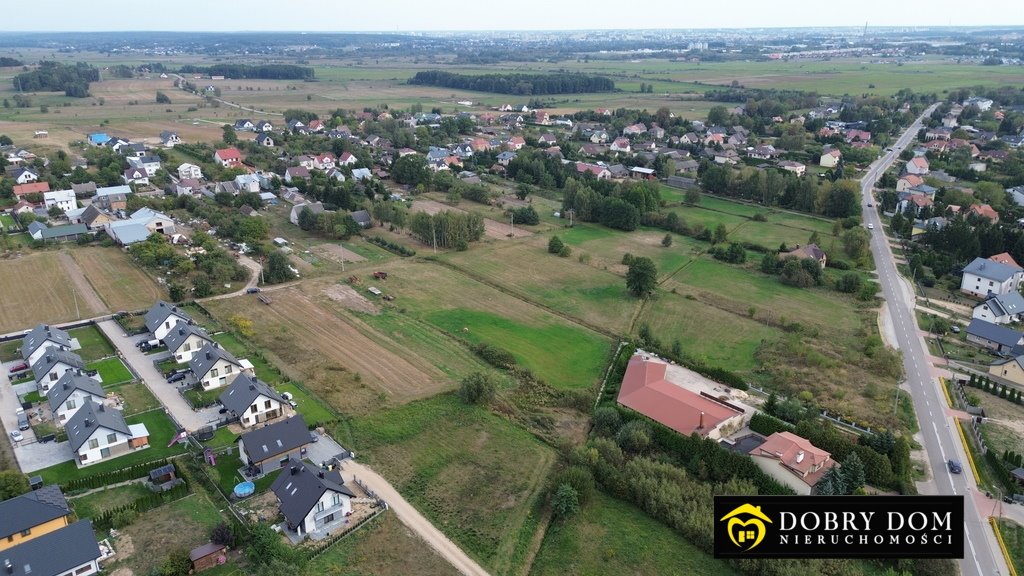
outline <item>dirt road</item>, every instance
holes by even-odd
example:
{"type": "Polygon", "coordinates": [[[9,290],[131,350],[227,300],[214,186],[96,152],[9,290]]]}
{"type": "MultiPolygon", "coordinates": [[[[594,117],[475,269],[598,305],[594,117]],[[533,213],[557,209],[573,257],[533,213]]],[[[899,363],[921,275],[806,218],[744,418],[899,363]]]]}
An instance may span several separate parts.
{"type": "Polygon", "coordinates": [[[352,460],[347,460],[343,466],[343,471],[352,474],[363,482],[381,498],[385,500],[401,521],[424,540],[461,573],[467,576],[488,576],[488,573],[434,526],[394,489],[389,483],[370,468],[352,460]]]}
{"type": "MultiPolygon", "coordinates": [[[[75,285],[75,290],[85,308],[82,312],[85,312],[84,316],[90,316],[94,313],[98,313],[108,309],[86,278],[82,270],[77,263],[68,252],[63,251],[59,253],[59,259],[75,285]]],[[[84,314],[79,314],[80,317],[84,314]]]]}

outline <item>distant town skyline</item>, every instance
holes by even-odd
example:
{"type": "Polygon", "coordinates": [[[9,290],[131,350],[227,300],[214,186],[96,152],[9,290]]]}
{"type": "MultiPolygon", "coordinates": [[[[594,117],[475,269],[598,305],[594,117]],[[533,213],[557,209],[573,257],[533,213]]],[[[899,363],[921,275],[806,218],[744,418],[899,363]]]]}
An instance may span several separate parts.
{"type": "Polygon", "coordinates": [[[968,5],[954,0],[933,0],[925,3],[902,0],[864,0],[827,9],[799,0],[734,0],[727,5],[704,2],[680,2],[676,0],[640,0],[624,4],[600,4],[575,0],[522,0],[506,5],[483,5],[445,0],[424,3],[405,0],[387,0],[357,3],[325,0],[290,0],[286,3],[268,0],[246,0],[243,10],[240,2],[212,2],[196,0],[177,0],[158,13],[127,9],[123,2],[111,0],[37,0],[31,4],[32,18],[5,18],[0,24],[0,32],[180,31],[187,32],[234,31],[363,32],[558,30],[757,28],[819,27],[902,26],[1024,26],[1024,13],[1017,0],[979,0],[968,5]]]}

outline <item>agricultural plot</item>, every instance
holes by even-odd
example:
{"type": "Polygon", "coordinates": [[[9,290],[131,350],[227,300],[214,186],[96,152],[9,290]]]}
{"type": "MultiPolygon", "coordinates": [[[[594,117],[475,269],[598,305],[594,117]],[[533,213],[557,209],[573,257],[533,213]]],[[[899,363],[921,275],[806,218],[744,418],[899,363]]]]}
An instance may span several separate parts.
{"type": "MultiPolygon", "coordinates": [[[[62,265],[58,254],[54,252],[38,252],[14,259],[0,261],[0,292],[4,298],[4,304],[0,309],[0,334],[28,328],[40,322],[59,323],[77,319],[71,279],[62,265]]],[[[85,302],[79,301],[79,312],[84,319],[103,312],[90,308],[85,302]]]]}
{"type": "Polygon", "coordinates": [[[82,270],[91,286],[111,311],[125,310],[130,311],[140,310],[148,307],[156,300],[164,297],[164,292],[150,277],[132,262],[127,254],[116,248],[89,247],[70,251],[72,256],[82,270]]]}
{"type": "Polygon", "coordinates": [[[529,541],[536,526],[529,520],[534,500],[545,486],[545,480],[554,461],[554,452],[525,430],[482,408],[464,404],[450,393],[350,420],[351,445],[361,447],[360,456],[381,473],[429,519],[493,574],[509,574],[519,567],[513,561],[522,543],[529,541]]]}

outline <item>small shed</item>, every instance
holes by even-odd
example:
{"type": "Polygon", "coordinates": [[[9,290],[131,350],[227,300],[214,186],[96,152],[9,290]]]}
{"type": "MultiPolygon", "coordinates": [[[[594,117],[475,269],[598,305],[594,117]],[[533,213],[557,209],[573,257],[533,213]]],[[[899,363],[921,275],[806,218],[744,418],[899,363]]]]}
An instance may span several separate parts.
{"type": "Polygon", "coordinates": [[[173,464],[168,464],[155,469],[154,469],[149,472],[149,478],[152,483],[157,484],[162,484],[174,480],[176,477],[176,471],[173,464]]]}
{"type": "Polygon", "coordinates": [[[194,570],[198,572],[218,566],[226,561],[226,557],[224,553],[225,546],[222,544],[218,544],[210,542],[194,549],[190,552],[190,558],[194,570]]]}
{"type": "Polygon", "coordinates": [[[1024,484],[1024,467],[1018,467],[1010,472],[1011,479],[1018,484],[1024,484]]]}

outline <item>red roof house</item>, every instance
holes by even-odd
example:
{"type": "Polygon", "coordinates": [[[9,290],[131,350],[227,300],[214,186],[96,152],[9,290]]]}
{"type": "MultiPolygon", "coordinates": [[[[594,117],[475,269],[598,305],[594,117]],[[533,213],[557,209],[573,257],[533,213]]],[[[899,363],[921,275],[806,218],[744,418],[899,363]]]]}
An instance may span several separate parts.
{"type": "Polygon", "coordinates": [[[811,490],[824,474],[836,464],[831,458],[829,452],[816,447],[808,440],[789,432],[776,432],[767,438],[764,443],[748,452],[757,464],[770,475],[794,489],[799,494],[810,494],[811,490]]]}
{"type": "Polygon", "coordinates": [[[717,439],[723,435],[723,428],[743,426],[744,411],[707,395],[693,392],[666,379],[667,364],[663,361],[636,353],[629,361],[618,396],[618,402],[684,435],[696,432],[702,436],[717,439]]]}
{"type": "Polygon", "coordinates": [[[219,149],[214,153],[214,160],[219,163],[225,168],[238,167],[241,163],[241,154],[238,149],[231,147],[233,148],[219,149]]]}
{"type": "Polygon", "coordinates": [[[972,205],[969,210],[969,213],[987,219],[993,223],[997,223],[999,220],[999,215],[989,204],[983,204],[979,205],[972,205]]]}
{"type": "Polygon", "coordinates": [[[1005,265],[1011,266],[1018,269],[1023,269],[1013,258],[1013,257],[1006,252],[1005,252],[988,257],[988,259],[1005,265]]]}
{"type": "Polygon", "coordinates": [[[37,182],[34,182],[23,184],[13,186],[13,191],[16,197],[19,198],[27,194],[50,192],[49,183],[46,181],[41,181],[37,182]]]}

